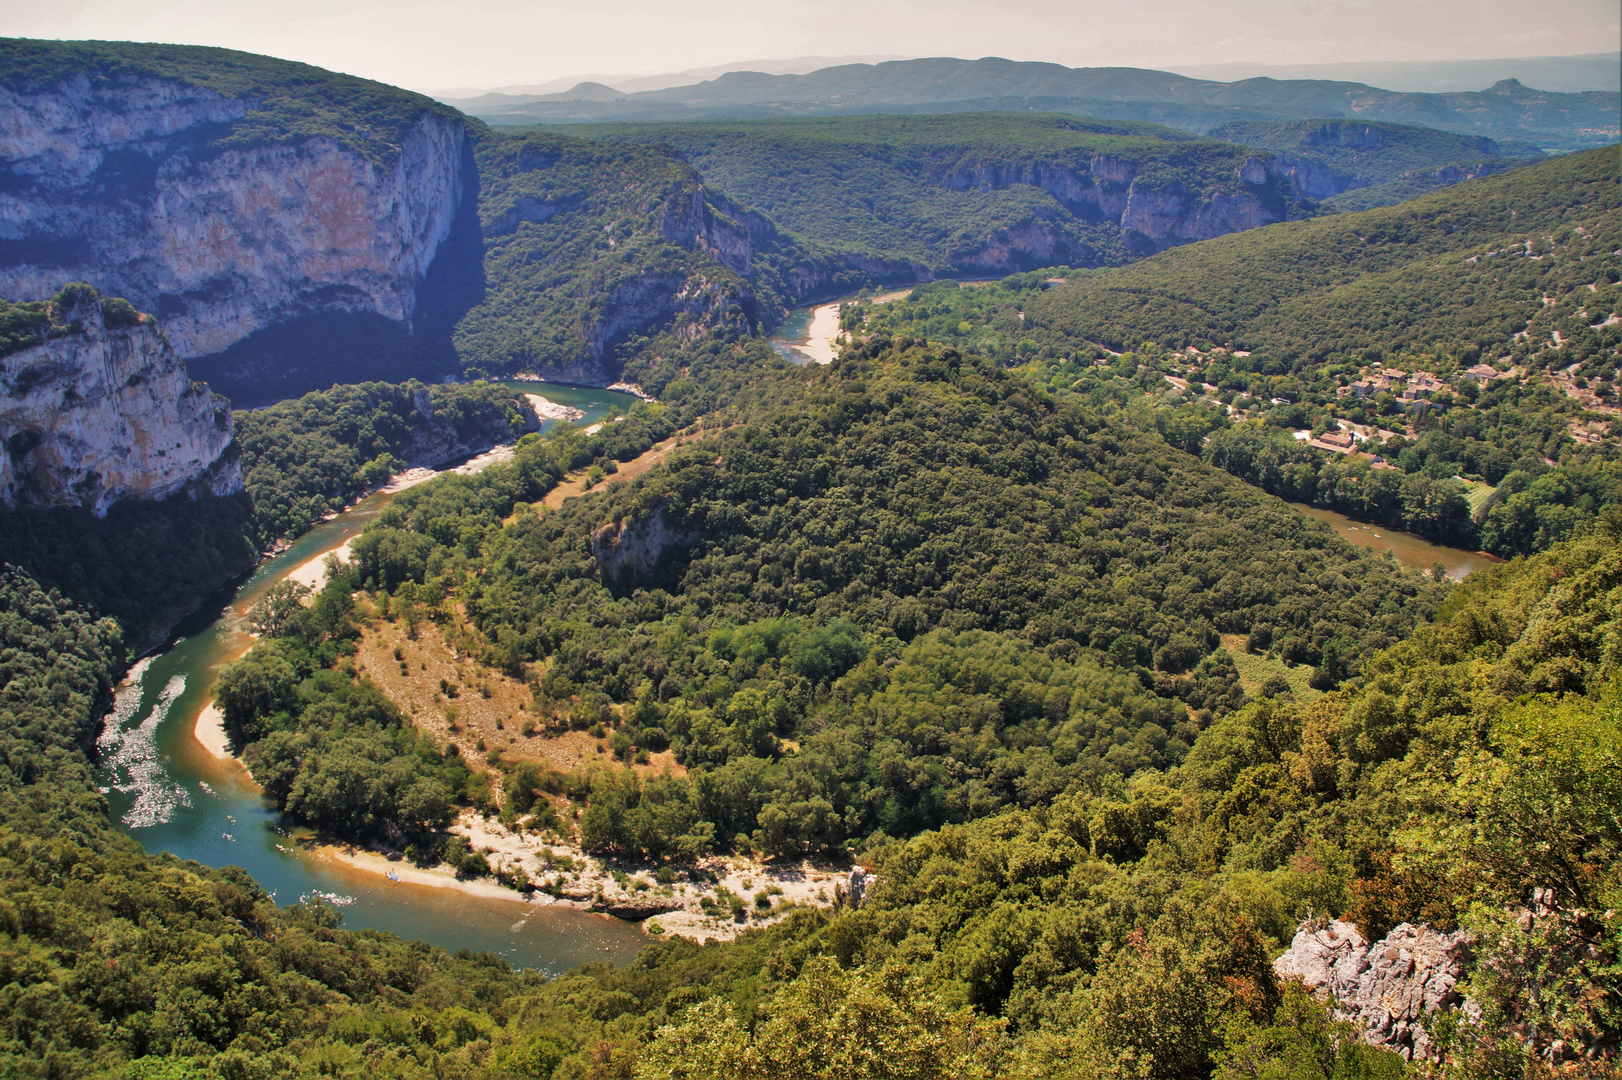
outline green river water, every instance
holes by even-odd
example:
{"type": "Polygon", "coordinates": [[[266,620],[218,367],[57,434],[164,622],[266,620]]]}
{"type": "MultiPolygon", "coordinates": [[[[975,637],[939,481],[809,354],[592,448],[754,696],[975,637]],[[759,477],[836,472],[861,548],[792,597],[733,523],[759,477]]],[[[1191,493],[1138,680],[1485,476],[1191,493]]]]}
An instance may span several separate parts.
{"type": "MultiPolygon", "coordinates": [[[[497,953],[514,965],[557,972],[591,961],[626,961],[647,939],[635,924],[570,908],[472,896],[460,890],[399,883],[298,848],[239,764],[214,758],[193,736],[196,719],[211,699],[218,667],[244,653],[250,640],[241,627],[242,614],[264,590],[296,567],[343,544],[377,516],[393,497],[379,492],[316,527],[180,626],[170,647],[138,664],[119,691],[99,743],[101,780],[115,820],[150,851],[164,851],[211,866],[241,865],[282,905],[316,894],[337,904],[349,929],[376,928],[444,947],[497,953]]],[[[549,383],[510,382],[502,385],[585,410],[587,424],[636,402],[629,394],[549,383]]]]}

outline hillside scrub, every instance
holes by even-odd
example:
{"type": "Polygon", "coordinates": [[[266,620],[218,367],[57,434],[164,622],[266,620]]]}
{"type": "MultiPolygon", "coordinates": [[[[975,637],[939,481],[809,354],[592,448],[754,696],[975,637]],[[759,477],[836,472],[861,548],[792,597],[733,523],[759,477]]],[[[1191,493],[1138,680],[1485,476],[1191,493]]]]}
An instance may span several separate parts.
{"type": "Polygon", "coordinates": [[[1432,626],[1366,662],[1364,682],[1303,707],[1285,698],[1247,704],[1202,730],[1183,765],[1065,794],[873,848],[880,883],[860,910],[803,911],[723,946],[654,942],[624,971],[596,964],[548,982],[485,957],[458,957],[377,934],[338,930],[330,908],[277,908],[239,872],[206,870],[146,854],[110,827],[76,741],[105,685],[115,641],[16,577],[6,583],[13,670],[66,647],[84,662],[78,707],[42,709],[44,680],[10,679],[5,709],[55,735],[18,744],[2,780],[9,809],[0,860],[8,932],[0,938],[17,1004],[0,1051],[25,1076],[49,1053],[60,1075],[235,1076],[249,1069],[291,1075],[317,1063],[334,1075],[583,1075],[606,1061],[636,1076],[699,1075],[711,1067],[738,1072],[782,1061],[837,1062],[852,1076],[881,1075],[851,1037],[877,1024],[930,1076],[960,1055],[1001,1076],[1134,1075],[1126,1065],[1155,1061],[1158,1075],[1238,1077],[1313,1061],[1324,1075],[1417,1076],[1392,1052],[1363,1046],[1319,1004],[1274,976],[1269,961],[1303,917],[1344,912],[1372,936],[1404,919],[1470,926],[1481,945],[1469,989],[1487,1011],[1479,1025],[1451,1016],[1443,1077],[1510,1068],[1517,1077],[1586,1053],[1590,1075],[1606,1075],[1616,1032],[1615,919],[1619,838],[1607,816],[1619,740],[1611,697],[1616,545],[1609,534],[1484,572],[1455,588],[1432,626]],[[1536,892],[1547,914],[1517,916],[1536,892]]]}
{"type": "Polygon", "coordinates": [[[1329,688],[1356,674],[1365,655],[1404,638],[1440,595],[1435,583],[1363,551],[1140,431],[1045,396],[986,362],[901,343],[874,346],[803,383],[764,379],[725,408],[751,419],[673,453],[645,476],[542,513],[529,508],[553,482],[573,436],[521,441],[516,462],[473,477],[446,478],[403,493],[355,543],[346,586],[389,594],[391,618],[450,618],[462,611],[484,663],[533,680],[539,710],[559,723],[616,727],[628,749],[672,750],[688,773],[678,784],[610,791],[617,809],[583,832],[588,850],[656,858],[738,844],[777,854],[814,852],[974,819],[1005,805],[1036,806],[1077,785],[1107,784],[1182,762],[1204,726],[1245,702],[1231,656],[1216,646],[1220,633],[1241,634],[1329,688]],[[590,555],[605,530],[633,530],[656,518],[681,546],[619,574],[590,555]]]}

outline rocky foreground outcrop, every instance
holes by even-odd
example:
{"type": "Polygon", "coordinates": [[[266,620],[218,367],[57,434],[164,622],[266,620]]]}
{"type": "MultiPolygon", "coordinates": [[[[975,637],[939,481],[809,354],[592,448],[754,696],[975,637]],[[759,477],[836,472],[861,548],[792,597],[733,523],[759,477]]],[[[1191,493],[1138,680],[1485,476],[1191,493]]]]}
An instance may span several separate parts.
{"type": "Polygon", "coordinates": [[[1336,1013],[1361,1025],[1367,1043],[1394,1051],[1411,1060],[1435,1060],[1437,1054],[1423,1024],[1438,1009],[1464,1005],[1454,987],[1463,976],[1470,950],[1465,932],[1444,933],[1428,926],[1399,925],[1380,941],[1368,943],[1351,923],[1332,921],[1325,926],[1303,923],[1287,951],[1273,963],[1279,977],[1297,977],[1310,989],[1335,1003],[1336,1013]]]}
{"type": "MultiPolygon", "coordinates": [[[[65,290],[41,317],[33,340],[0,359],[0,501],[43,506],[83,505],[100,514],[120,499],[135,498],[161,499],[181,492],[224,495],[241,489],[239,463],[233,449],[230,407],[201,383],[194,382],[154,321],[119,301],[102,301],[93,289],[80,286],[65,290]]],[[[8,314],[24,316],[30,313],[13,307],[8,314]]]]}
{"type": "Polygon", "coordinates": [[[182,80],[125,69],[81,70],[55,78],[0,80],[0,296],[44,300],[72,281],[86,281],[160,315],[171,344],[182,360],[217,352],[282,319],[319,312],[367,313],[409,323],[416,307],[418,286],[450,229],[462,199],[465,132],[461,118],[425,100],[399,132],[311,132],[302,138],[293,126],[273,140],[232,140],[233,130],[264,102],[225,94],[182,80]]]}

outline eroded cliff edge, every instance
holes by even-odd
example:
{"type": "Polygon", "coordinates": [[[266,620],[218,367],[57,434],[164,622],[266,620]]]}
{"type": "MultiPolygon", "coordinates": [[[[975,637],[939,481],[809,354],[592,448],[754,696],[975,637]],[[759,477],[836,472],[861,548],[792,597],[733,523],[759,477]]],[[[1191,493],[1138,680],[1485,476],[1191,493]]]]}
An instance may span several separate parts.
{"type": "Polygon", "coordinates": [[[224,495],[241,490],[239,462],[232,446],[231,409],[202,383],[194,382],[154,321],[121,300],[103,300],[92,287],[75,284],[47,303],[0,305],[4,331],[0,367],[0,496],[7,505],[83,506],[99,514],[123,498],[161,499],[178,493],[224,495]]]}
{"type": "Polygon", "coordinates": [[[365,313],[408,324],[416,311],[418,287],[452,226],[462,200],[466,130],[459,114],[412,94],[294,65],[229,54],[209,80],[168,68],[161,48],[71,56],[47,43],[10,43],[15,65],[0,83],[0,295],[42,301],[72,281],[85,281],[159,315],[172,346],[182,360],[217,352],[280,320],[320,312],[365,313]],[[298,83],[282,67],[312,73],[298,83]]]}

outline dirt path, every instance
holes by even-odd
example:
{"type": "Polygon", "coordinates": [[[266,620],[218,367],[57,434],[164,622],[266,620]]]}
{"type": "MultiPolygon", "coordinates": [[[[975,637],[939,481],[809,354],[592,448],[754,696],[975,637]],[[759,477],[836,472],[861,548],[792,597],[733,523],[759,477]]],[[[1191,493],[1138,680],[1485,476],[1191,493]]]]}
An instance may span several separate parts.
{"type": "MultiPolygon", "coordinates": [[[[701,441],[708,431],[693,432],[679,432],[671,438],[657,444],[633,460],[618,465],[617,472],[599,482],[598,487],[607,487],[618,481],[635,479],[648,471],[679,446],[701,441]]],[[[568,476],[543,499],[543,505],[554,509],[560,507],[565,500],[587,493],[586,482],[586,473],[582,471],[568,476]]]]}
{"type": "MultiPolygon", "coordinates": [[[[552,708],[537,705],[527,684],[458,654],[435,623],[419,624],[416,641],[410,639],[403,624],[379,620],[364,629],[356,653],[356,668],[378,684],[388,698],[401,708],[413,725],[443,748],[454,742],[472,768],[486,769],[488,753],[495,753],[506,762],[537,761],[565,772],[600,766],[623,767],[608,751],[607,738],[596,738],[584,731],[547,732],[548,721],[558,724],[552,708]]],[[[638,772],[682,774],[682,768],[668,751],[650,755],[645,764],[635,766],[638,772]]]]}

